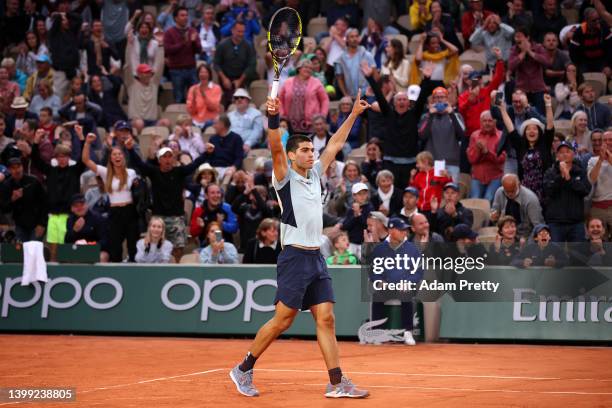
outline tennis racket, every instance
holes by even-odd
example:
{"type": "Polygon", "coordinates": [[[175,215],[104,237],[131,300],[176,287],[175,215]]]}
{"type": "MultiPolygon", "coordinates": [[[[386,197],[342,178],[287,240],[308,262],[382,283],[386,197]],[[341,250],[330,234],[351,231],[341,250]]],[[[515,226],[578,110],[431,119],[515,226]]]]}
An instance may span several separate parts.
{"type": "Polygon", "coordinates": [[[301,19],[298,13],[295,9],[288,7],[284,7],[275,12],[271,19],[268,32],[268,47],[272,55],[274,70],[275,74],[270,95],[272,98],[276,98],[278,93],[280,74],[292,55],[295,53],[300,43],[302,35],[302,26],[301,19]]]}

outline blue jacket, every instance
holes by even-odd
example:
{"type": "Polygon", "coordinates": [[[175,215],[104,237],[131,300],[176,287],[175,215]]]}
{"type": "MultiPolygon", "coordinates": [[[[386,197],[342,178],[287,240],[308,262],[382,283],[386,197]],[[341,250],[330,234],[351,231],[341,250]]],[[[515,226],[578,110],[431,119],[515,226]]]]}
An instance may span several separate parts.
{"type": "MultiPolygon", "coordinates": [[[[405,254],[411,259],[415,259],[415,261],[422,256],[422,254],[415,244],[407,240],[394,250],[391,246],[388,240],[387,240],[376,246],[372,253],[372,259],[379,258],[390,258],[395,259],[398,254],[402,256],[405,254]]],[[[376,279],[382,279],[386,282],[399,282],[402,280],[406,280],[414,282],[418,282],[422,280],[424,272],[420,265],[412,274],[412,262],[408,261],[409,269],[397,268],[395,264],[394,267],[387,269],[386,267],[382,274],[377,274],[371,273],[369,277],[376,279]]]]}
{"type": "Polygon", "coordinates": [[[247,15],[249,11],[249,7],[232,7],[229,11],[225,13],[222,20],[221,33],[222,37],[227,37],[231,36],[231,31],[239,15],[243,13],[243,17],[242,21],[246,24],[244,39],[253,44],[253,37],[260,33],[260,25],[256,15],[251,19],[247,19],[247,15]]]}
{"type": "Polygon", "coordinates": [[[215,146],[210,163],[213,167],[228,167],[234,165],[237,169],[241,168],[244,155],[243,145],[243,141],[241,137],[235,133],[230,131],[227,135],[223,137],[218,135],[215,135],[210,138],[210,143],[215,146]]]}
{"type": "Polygon", "coordinates": [[[367,219],[373,208],[371,203],[368,202],[361,206],[361,215],[355,218],[353,209],[349,208],[347,212],[341,228],[342,230],[347,231],[349,238],[349,242],[355,244],[363,244],[363,232],[367,227],[367,219]]]}

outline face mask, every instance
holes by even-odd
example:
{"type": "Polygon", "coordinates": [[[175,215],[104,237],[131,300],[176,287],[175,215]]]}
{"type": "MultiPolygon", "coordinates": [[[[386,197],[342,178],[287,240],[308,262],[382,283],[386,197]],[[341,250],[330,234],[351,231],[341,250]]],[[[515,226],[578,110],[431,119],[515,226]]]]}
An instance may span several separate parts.
{"type": "Polygon", "coordinates": [[[437,112],[441,113],[445,111],[448,106],[448,104],[444,102],[438,102],[434,104],[434,108],[435,108],[437,112]]]}

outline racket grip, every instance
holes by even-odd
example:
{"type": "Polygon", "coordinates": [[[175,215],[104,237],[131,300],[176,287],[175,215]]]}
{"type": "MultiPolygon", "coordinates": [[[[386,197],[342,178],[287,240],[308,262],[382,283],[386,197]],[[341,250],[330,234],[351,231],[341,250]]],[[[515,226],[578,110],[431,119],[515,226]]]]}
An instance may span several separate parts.
{"type": "Polygon", "coordinates": [[[279,80],[274,78],[270,95],[270,97],[273,99],[277,97],[278,95],[279,84],[279,80]]]}

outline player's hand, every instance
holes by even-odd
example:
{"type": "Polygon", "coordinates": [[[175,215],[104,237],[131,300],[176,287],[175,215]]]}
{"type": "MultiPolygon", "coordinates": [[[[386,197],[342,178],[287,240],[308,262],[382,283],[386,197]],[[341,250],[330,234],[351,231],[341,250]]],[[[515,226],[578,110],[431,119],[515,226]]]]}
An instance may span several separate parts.
{"type": "Polygon", "coordinates": [[[357,97],[353,106],[352,113],[354,115],[358,116],[362,114],[366,109],[370,108],[370,104],[366,101],[361,99],[361,88],[358,92],[357,97]]]}
{"type": "Polygon", "coordinates": [[[267,100],[267,111],[269,116],[275,116],[279,114],[280,110],[280,99],[278,98],[274,98],[268,97],[267,100]]]}

